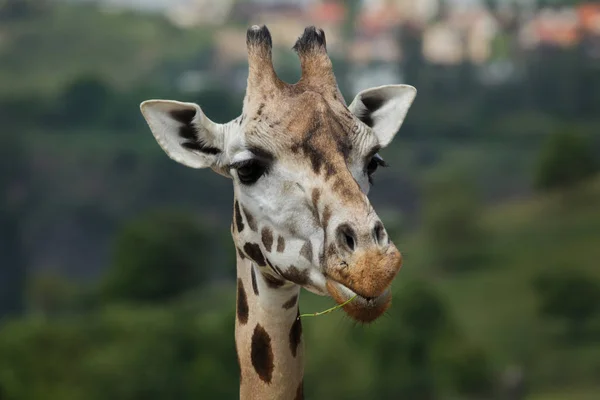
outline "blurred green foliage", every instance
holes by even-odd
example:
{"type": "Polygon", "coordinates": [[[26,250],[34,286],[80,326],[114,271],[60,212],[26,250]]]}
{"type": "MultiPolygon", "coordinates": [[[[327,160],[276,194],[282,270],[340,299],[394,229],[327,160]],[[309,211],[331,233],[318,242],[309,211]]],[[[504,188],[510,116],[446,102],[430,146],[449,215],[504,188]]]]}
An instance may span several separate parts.
{"type": "Polygon", "coordinates": [[[476,188],[469,180],[468,175],[465,171],[445,171],[426,182],[424,192],[422,229],[430,249],[430,260],[432,264],[438,267],[440,271],[453,272],[468,271],[485,265],[486,250],[488,237],[481,224],[482,203],[476,188]]]}
{"type": "Polygon", "coordinates": [[[6,399],[104,399],[108,398],[125,399],[203,398],[234,398],[237,391],[238,368],[236,362],[233,341],[223,339],[223,331],[233,331],[233,315],[226,312],[214,317],[204,314],[201,318],[192,310],[179,307],[165,308],[143,308],[109,307],[82,316],[43,321],[34,318],[5,325],[0,333],[0,384],[6,399]]]}
{"type": "Polygon", "coordinates": [[[211,259],[208,233],[203,231],[198,223],[186,213],[162,212],[154,212],[140,217],[128,223],[117,236],[115,246],[114,263],[108,271],[101,288],[104,299],[121,301],[125,300],[159,302],[171,299],[194,287],[203,284],[209,275],[211,259]]]}
{"type": "Polygon", "coordinates": [[[600,164],[594,153],[592,146],[592,142],[585,137],[569,132],[561,132],[549,136],[541,151],[539,158],[534,184],[538,190],[568,189],[597,174],[600,170],[600,164]]]}
{"type": "Polygon", "coordinates": [[[600,318],[600,282],[583,272],[571,269],[568,265],[543,273],[535,278],[534,287],[540,299],[539,311],[542,316],[552,319],[563,320],[566,324],[566,329],[569,340],[577,342],[600,334],[591,329],[590,322],[594,317],[600,318]]]}
{"type": "Polygon", "coordinates": [[[29,186],[28,177],[28,167],[26,163],[26,150],[24,144],[15,136],[0,135],[0,323],[5,315],[17,315],[24,310],[24,294],[26,283],[27,256],[23,243],[23,230],[20,222],[26,209],[29,186]]]}

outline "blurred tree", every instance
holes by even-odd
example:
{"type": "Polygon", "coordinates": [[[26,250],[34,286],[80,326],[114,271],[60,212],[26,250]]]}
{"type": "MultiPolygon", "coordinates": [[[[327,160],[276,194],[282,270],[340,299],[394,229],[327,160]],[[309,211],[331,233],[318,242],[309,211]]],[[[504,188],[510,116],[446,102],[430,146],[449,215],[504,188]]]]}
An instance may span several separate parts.
{"type": "Polygon", "coordinates": [[[107,116],[111,108],[112,101],[117,99],[111,88],[103,81],[99,78],[95,76],[81,76],[67,85],[57,100],[55,107],[55,112],[52,121],[57,127],[74,127],[106,125],[107,121],[107,116]]]}
{"type": "Polygon", "coordinates": [[[203,109],[203,110],[210,119],[216,122],[225,123],[239,116],[240,112],[239,105],[241,101],[229,93],[225,91],[217,89],[210,89],[201,92],[194,96],[193,101],[197,102],[203,109]]]}
{"type": "Polygon", "coordinates": [[[228,313],[220,312],[214,322],[204,314],[200,324],[194,312],[174,307],[162,312],[156,309],[138,310],[142,317],[134,315],[136,310],[125,310],[126,316],[132,319],[127,321],[116,313],[111,312],[104,321],[109,334],[110,340],[99,340],[98,344],[89,350],[82,367],[87,376],[86,384],[90,400],[117,399],[153,399],[232,398],[238,393],[237,381],[239,372],[235,359],[235,347],[229,336],[221,333],[233,330],[233,316],[228,313]]]}
{"type": "Polygon", "coordinates": [[[229,336],[222,333],[232,331],[234,318],[231,312],[223,310],[216,303],[209,312],[198,315],[198,309],[177,305],[162,307],[108,307],[102,310],[62,319],[24,319],[8,323],[0,332],[0,386],[6,399],[81,400],[111,399],[134,400],[216,398],[233,398],[237,395],[239,371],[235,359],[235,346],[229,336]]]}
{"type": "Polygon", "coordinates": [[[461,395],[476,399],[493,399],[494,379],[493,370],[487,357],[483,350],[465,341],[455,340],[457,342],[447,347],[448,354],[444,364],[444,370],[448,375],[449,382],[452,389],[461,395]]]}
{"type": "Polygon", "coordinates": [[[50,272],[41,272],[32,275],[28,280],[28,307],[35,313],[46,317],[50,317],[58,315],[62,313],[75,311],[89,305],[89,299],[82,292],[81,285],[77,285],[70,281],[66,278],[50,272]]]}
{"type": "Polygon", "coordinates": [[[8,21],[12,19],[19,19],[28,17],[32,15],[47,11],[50,2],[47,0],[0,0],[0,21],[8,21]]]}
{"type": "Polygon", "coordinates": [[[203,282],[209,276],[211,255],[209,234],[201,229],[198,224],[189,214],[172,212],[154,212],[145,215],[127,224],[117,236],[115,247],[114,262],[109,269],[103,282],[101,291],[106,299],[144,301],[166,301],[203,282]]]}
{"type": "Polygon", "coordinates": [[[423,42],[423,31],[417,27],[410,24],[405,24],[399,30],[399,41],[403,49],[402,66],[406,82],[416,87],[421,87],[420,83],[423,76],[423,70],[425,63],[425,61],[422,50],[423,42]]]}
{"type": "Polygon", "coordinates": [[[26,194],[28,183],[28,168],[26,164],[25,151],[21,141],[16,136],[9,134],[2,134],[0,138],[0,320],[5,316],[19,314],[24,308],[24,293],[26,281],[26,257],[22,239],[22,215],[25,208],[26,194]]]}
{"type": "Polygon", "coordinates": [[[544,191],[556,189],[567,189],[572,187],[595,174],[599,171],[599,166],[595,159],[591,144],[586,138],[571,132],[563,131],[549,136],[544,145],[539,155],[537,167],[535,174],[534,186],[540,191],[544,191]]]}
{"type": "Polygon", "coordinates": [[[493,372],[484,353],[470,344],[459,332],[441,296],[430,284],[412,281],[404,284],[394,297],[394,303],[388,313],[390,317],[385,323],[374,327],[368,332],[353,332],[361,346],[368,345],[368,351],[374,358],[375,372],[373,386],[377,388],[377,399],[394,399],[403,398],[421,400],[444,398],[452,391],[468,398],[486,398],[492,391],[492,382],[493,372]]]}
{"type": "Polygon", "coordinates": [[[543,317],[561,320],[566,323],[567,337],[574,342],[581,340],[585,335],[588,322],[596,315],[600,314],[600,284],[591,277],[584,273],[567,267],[562,267],[549,272],[542,273],[535,278],[533,284],[534,289],[539,299],[539,312],[543,317]]]}
{"type": "Polygon", "coordinates": [[[448,333],[448,320],[447,311],[437,293],[429,286],[421,282],[410,282],[394,297],[394,303],[389,311],[390,319],[370,336],[361,337],[361,332],[354,333],[362,344],[368,343],[369,351],[375,358],[378,393],[377,399],[387,399],[408,398],[418,400],[434,399],[439,388],[436,379],[432,356],[435,343],[448,333]]]}
{"type": "Polygon", "coordinates": [[[482,205],[474,186],[466,178],[467,174],[457,171],[445,172],[441,175],[432,177],[424,191],[423,230],[429,246],[433,264],[443,270],[451,272],[471,269],[481,265],[487,254],[487,234],[480,223],[480,216],[482,205]]]}

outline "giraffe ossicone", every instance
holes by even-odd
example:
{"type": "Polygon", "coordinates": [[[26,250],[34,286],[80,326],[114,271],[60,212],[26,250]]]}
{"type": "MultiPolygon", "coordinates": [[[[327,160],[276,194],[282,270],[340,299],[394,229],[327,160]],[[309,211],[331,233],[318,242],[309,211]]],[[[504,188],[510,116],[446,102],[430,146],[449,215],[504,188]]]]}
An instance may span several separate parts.
{"type": "Polygon", "coordinates": [[[278,78],[272,63],[272,39],[267,27],[252,26],[247,33],[249,73],[241,117],[224,124],[212,122],[197,104],[163,100],[151,100],[141,103],[141,110],[157,142],[173,160],[193,168],[209,168],[233,180],[234,196],[232,234],[237,250],[238,293],[236,331],[236,342],[242,373],[241,398],[294,398],[302,394],[302,333],[297,304],[300,286],[320,295],[329,295],[340,305],[356,295],[355,300],[344,306],[345,313],[357,321],[370,322],[379,317],[391,304],[390,286],[402,263],[400,253],[390,239],[367,197],[371,184],[371,177],[383,162],[378,152],[389,144],[399,129],[416,94],[416,89],[408,85],[389,85],[364,90],[347,106],[338,88],[330,59],[327,55],[325,33],[312,27],[308,27],[293,47],[301,61],[302,78],[293,85],[278,78]]]}

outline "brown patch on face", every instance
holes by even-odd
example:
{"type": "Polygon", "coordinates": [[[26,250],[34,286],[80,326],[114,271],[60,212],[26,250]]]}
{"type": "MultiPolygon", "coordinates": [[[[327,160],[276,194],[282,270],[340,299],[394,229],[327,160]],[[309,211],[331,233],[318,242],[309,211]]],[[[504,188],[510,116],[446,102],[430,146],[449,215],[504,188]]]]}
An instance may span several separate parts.
{"type": "Polygon", "coordinates": [[[309,128],[303,138],[298,142],[293,145],[291,149],[293,153],[301,153],[310,160],[312,169],[315,174],[319,174],[322,167],[327,160],[327,158],[323,151],[320,141],[320,137],[319,132],[323,130],[320,116],[316,115],[313,115],[308,125],[309,128]]]}
{"type": "Polygon", "coordinates": [[[273,265],[268,259],[265,259],[268,266],[273,272],[276,276],[281,276],[281,272],[279,268],[278,267],[273,265]]]}
{"type": "Polygon", "coordinates": [[[298,315],[291,327],[289,335],[290,344],[290,348],[293,356],[296,357],[297,353],[298,347],[301,343],[302,335],[302,326],[301,321],[299,317],[299,309],[298,311],[298,315]]]}
{"type": "Polygon", "coordinates": [[[294,137],[290,150],[295,154],[299,154],[307,158],[315,174],[324,173],[326,178],[335,174],[336,171],[343,168],[352,148],[352,143],[349,136],[352,127],[345,121],[341,121],[337,114],[339,110],[338,103],[334,104],[316,89],[306,91],[300,95],[294,105],[300,112],[294,115],[287,125],[286,129],[294,137]]]}
{"type": "Polygon", "coordinates": [[[259,292],[257,284],[255,269],[253,265],[251,267],[251,280],[254,293],[258,296],[259,294],[259,292]]]}
{"type": "Polygon", "coordinates": [[[284,273],[282,270],[282,275],[288,280],[292,282],[302,286],[306,285],[310,282],[309,275],[309,271],[307,270],[302,271],[298,269],[298,268],[294,266],[290,266],[284,273]]]}
{"type": "Polygon", "coordinates": [[[242,280],[238,278],[237,285],[237,314],[238,320],[242,325],[246,324],[248,320],[249,310],[246,293],[244,287],[242,280]]]}
{"type": "Polygon", "coordinates": [[[296,305],[298,299],[298,295],[294,295],[287,301],[281,307],[287,310],[290,309],[296,305]]]}
{"type": "Polygon", "coordinates": [[[355,252],[347,262],[340,262],[339,264],[334,260],[327,268],[327,275],[332,279],[341,283],[363,297],[369,298],[373,298],[382,294],[389,286],[401,267],[402,263],[402,258],[400,253],[393,245],[384,253],[376,249],[370,250],[360,250],[355,252]]]}
{"type": "MultiPolygon", "coordinates": [[[[387,310],[391,304],[391,295],[387,295],[385,298],[379,299],[376,301],[368,301],[364,299],[358,298],[343,306],[344,311],[352,318],[358,322],[369,323],[375,320],[387,310]]],[[[336,303],[341,304],[349,299],[342,295],[331,281],[326,282],[326,288],[336,303]]]]}
{"type": "Polygon", "coordinates": [[[284,281],[275,277],[269,273],[262,273],[262,275],[268,287],[275,289],[282,287],[285,283],[284,281]]]}
{"type": "Polygon", "coordinates": [[[344,201],[353,201],[356,197],[357,189],[357,184],[355,180],[350,176],[349,178],[343,179],[341,177],[337,177],[334,181],[331,187],[334,192],[344,201]]]}
{"type": "Polygon", "coordinates": [[[244,227],[243,219],[242,218],[238,201],[235,201],[234,206],[234,216],[235,224],[237,228],[238,233],[239,232],[243,231],[244,227]]]}
{"type": "Polygon", "coordinates": [[[300,251],[300,255],[307,259],[307,260],[312,262],[313,253],[312,246],[310,241],[306,241],[300,251]]]}
{"type": "MultiPolygon", "coordinates": [[[[259,107],[256,113],[257,117],[260,117],[262,115],[265,105],[265,103],[261,103],[259,106],[259,107]]],[[[264,97],[266,97],[265,95],[264,97]]]]}
{"type": "Polygon", "coordinates": [[[318,204],[321,194],[321,190],[317,188],[315,188],[312,190],[312,194],[311,196],[313,207],[318,208],[318,204]]]}
{"type": "Polygon", "coordinates": [[[257,225],[255,220],[251,213],[250,214],[246,208],[242,206],[242,209],[248,225],[252,231],[256,232],[257,230],[257,225]]]}
{"type": "Polygon", "coordinates": [[[298,387],[296,394],[295,400],[303,400],[304,398],[303,385],[303,381],[301,381],[298,387]]]}
{"type": "Polygon", "coordinates": [[[265,266],[266,264],[265,259],[262,253],[258,244],[252,243],[245,243],[244,246],[244,251],[247,256],[254,261],[260,266],[265,266]]]}
{"type": "Polygon", "coordinates": [[[260,379],[269,385],[272,379],[272,375],[274,370],[274,360],[273,351],[271,345],[271,338],[264,328],[259,324],[257,324],[254,330],[251,341],[251,361],[254,368],[260,379]]]}
{"type": "Polygon", "coordinates": [[[320,220],[319,215],[318,208],[318,204],[321,194],[321,190],[317,188],[312,189],[312,193],[311,197],[312,201],[313,209],[312,208],[314,218],[317,222],[320,220]]]}
{"type": "Polygon", "coordinates": [[[268,227],[264,227],[261,231],[261,236],[263,244],[268,252],[271,252],[272,247],[273,243],[273,236],[272,232],[268,227]]]}
{"type": "Polygon", "coordinates": [[[285,249],[285,239],[281,236],[279,236],[277,242],[277,252],[282,253],[285,249]]]}
{"type": "Polygon", "coordinates": [[[327,229],[332,213],[331,209],[329,206],[325,206],[325,208],[323,214],[323,227],[324,231],[327,231],[327,229]]]}
{"type": "Polygon", "coordinates": [[[333,257],[336,255],[337,251],[335,244],[332,243],[328,246],[327,251],[327,257],[333,257]]]}

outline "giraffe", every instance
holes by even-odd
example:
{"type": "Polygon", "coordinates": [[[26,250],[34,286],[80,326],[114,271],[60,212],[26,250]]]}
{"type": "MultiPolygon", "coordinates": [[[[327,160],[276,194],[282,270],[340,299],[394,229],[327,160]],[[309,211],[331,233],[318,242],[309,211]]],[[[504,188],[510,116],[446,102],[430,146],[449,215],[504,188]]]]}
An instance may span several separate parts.
{"type": "Polygon", "coordinates": [[[272,62],[272,37],[266,26],[253,26],[246,31],[249,71],[242,115],[226,124],[213,123],[197,104],[163,100],[149,100],[141,103],[141,111],[157,142],[172,159],[191,168],[210,168],[233,181],[234,194],[231,232],[237,253],[237,294],[235,340],[240,370],[240,399],[303,399],[303,371],[304,347],[298,302],[301,287],[317,294],[331,296],[339,305],[355,296],[343,309],[354,320],[365,323],[375,320],[391,305],[390,285],[402,265],[402,258],[367,198],[372,176],[379,167],[386,165],[378,152],[390,143],[401,125],[416,94],[415,88],[407,85],[389,85],[364,90],[347,106],[338,88],[326,47],[325,32],[313,27],[306,28],[294,46],[301,62],[301,79],[295,84],[284,83],[276,74],[272,62]]]}

